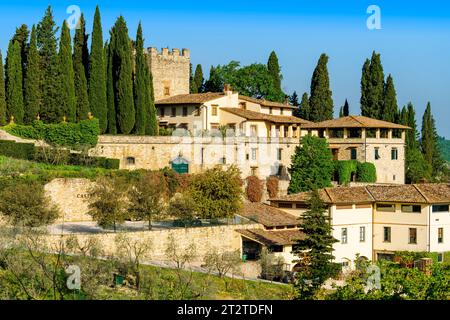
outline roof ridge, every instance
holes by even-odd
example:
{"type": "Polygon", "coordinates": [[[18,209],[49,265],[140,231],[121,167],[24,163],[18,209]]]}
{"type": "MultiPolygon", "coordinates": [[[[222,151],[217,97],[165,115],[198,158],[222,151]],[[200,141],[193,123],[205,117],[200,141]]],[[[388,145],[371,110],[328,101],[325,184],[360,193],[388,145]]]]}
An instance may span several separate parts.
{"type": "Polygon", "coordinates": [[[331,196],[327,189],[329,188],[326,188],[328,187],[324,188],[324,190],[327,195],[333,204],[334,200],[332,196],[331,196]]]}
{"type": "Polygon", "coordinates": [[[349,117],[350,117],[354,120],[362,125],[364,125],[366,124],[356,118],[357,117],[353,115],[349,115],[349,117]]]}
{"type": "Polygon", "coordinates": [[[418,184],[412,184],[414,187],[421,195],[426,201],[427,203],[431,203],[430,199],[423,193],[417,185],[418,184]]]}
{"type": "Polygon", "coordinates": [[[375,197],[368,188],[370,186],[368,185],[369,186],[364,186],[365,189],[368,193],[374,202],[377,201],[375,197]]]}

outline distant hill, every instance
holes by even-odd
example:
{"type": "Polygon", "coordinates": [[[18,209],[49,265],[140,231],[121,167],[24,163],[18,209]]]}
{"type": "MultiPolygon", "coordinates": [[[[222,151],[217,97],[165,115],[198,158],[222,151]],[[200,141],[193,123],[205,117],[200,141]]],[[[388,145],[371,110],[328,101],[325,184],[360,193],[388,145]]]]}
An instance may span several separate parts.
{"type": "Polygon", "coordinates": [[[440,137],[439,140],[440,147],[444,158],[447,162],[450,162],[450,140],[445,139],[444,137],[440,137]]]}

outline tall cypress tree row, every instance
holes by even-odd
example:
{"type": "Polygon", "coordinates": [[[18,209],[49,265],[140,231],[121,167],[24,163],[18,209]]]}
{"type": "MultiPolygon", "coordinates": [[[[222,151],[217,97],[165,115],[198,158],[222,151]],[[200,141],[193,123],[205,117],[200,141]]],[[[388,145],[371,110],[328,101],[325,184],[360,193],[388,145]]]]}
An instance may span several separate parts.
{"type": "Polygon", "coordinates": [[[204,79],[203,74],[202,68],[201,64],[198,64],[196,67],[193,80],[195,88],[196,93],[201,93],[203,90],[204,79]]]}
{"type": "Polygon", "coordinates": [[[431,167],[432,171],[432,178],[438,179],[440,174],[443,170],[444,162],[441,155],[440,148],[438,142],[438,136],[436,128],[434,119],[431,112],[431,106],[428,101],[422,120],[421,143],[421,147],[424,157],[427,162],[431,167]]]}
{"type": "Polygon", "coordinates": [[[362,94],[361,99],[361,115],[377,119],[378,119],[382,116],[384,96],[384,74],[380,54],[375,53],[375,50],[372,55],[369,67],[367,68],[367,62],[364,64],[361,85],[362,94]]]}
{"type": "MultiPolygon", "coordinates": [[[[28,44],[28,38],[30,33],[26,24],[22,24],[18,29],[17,27],[14,35],[12,39],[13,41],[17,41],[19,43],[21,51],[21,61],[23,77],[22,81],[23,89],[25,88],[25,82],[24,84],[25,79],[26,65],[28,47],[27,42],[28,44]]],[[[25,91],[24,94],[25,96],[25,91]]]]}
{"type": "Polygon", "coordinates": [[[107,95],[107,116],[108,120],[107,125],[108,123],[107,132],[110,134],[117,134],[116,117],[116,113],[114,89],[113,71],[112,52],[112,48],[111,43],[113,43],[113,34],[111,33],[110,43],[105,45],[105,50],[107,61],[106,83],[107,95]]]}
{"type": "Polygon", "coordinates": [[[147,114],[147,118],[145,132],[146,135],[158,135],[159,131],[159,129],[157,117],[157,113],[155,105],[154,92],[153,81],[153,77],[151,72],[148,66],[148,64],[146,64],[146,69],[147,75],[146,79],[148,83],[147,82],[147,86],[149,91],[149,104],[146,106],[148,107],[147,114]]]}
{"type": "Polygon", "coordinates": [[[309,103],[310,107],[310,120],[318,122],[319,121],[327,120],[333,118],[333,107],[332,92],[330,89],[329,80],[329,76],[327,68],[328,57],[326,54],[322,54],[319,59],[318,63],[314,71],[311,82],[311,91],[309,103]]]}
{"type": "Polygon", "coordinates": [[[58,108],[57,93],[59,86],[55,84],[55,79],[58,79],[58,64],[57,43],[56,34],[58,30],[54,21],[51,7],[49,5],[43,18],[37,27],[37,41],[40,57],[40,69],[42,73],[42,78],[40,82],[40,88],[42,96],[40,115],[41,119],[49,122],[58,121],[58,120],[55,114],[58,108]]]}
{"type": "Polygon", "coordinates": [[[389,73],[384,90],[384,95],[383,110],[380,116],[381,119],[387,121],[394,122],[398,121],[399,116],[398,113],[398,109],[396,92],[392,76],[389,73]]]}
{"type": "Polygon", "coordinates": [[[4,74],[3,59],[1,51],[0,52],[0,126],[2,126],[6,124],[6,100],[5,83],[4,74]]]}
{"type": "Polygon", "coordinates": [[[308,94],[305,92],[302,96],[302,98],[299,107],[299,117],[305,120],[309,120],[311,119],[310,117],[311,109],[310,111],[309,99],[308,94]]]}
{"type": "Polygon", "coordinates": [[[103,44],[103,35],[99,8],[97,5],[95,13],[92,36],[91,51],[89,67],[89,100],[90,108],[94,116],[99,119],[99,122],[101,133],[107,132],[107,112],[106,73],[106,65],[105,52],[103,44]]]}
{"type": "Polygon", "coordinates": [[[74,69],[75,89],[76,105],[76,112],[77,120],[87,119],[88,115],[90,111],[88,95],[87,88],[87,82],[85,65],[86,65],[85,59],[87,44],[87,37],[85,33],[85,22],[83,14],[82,14],[79,21],[79,28],[77,28],[75,32],[74,45],[73,63],[74,69]]]}
{"type": "Polygon", "coordinates": [[[40,111],[41,95],[40,85],[41,81],[41,71],[40,67],[39,54],[37,46],[37,40],[36,29],[34,24],[31,31],[30,41],[27,54],[27,59],[26,64],[27,66],[25,74],[24,86],[25,98],[24,103],[25,107],[24,114],[24,123],[31,124],[36,118],[40,111]]]}
{"type": "Polygon", "coordinates": [[[361,115],[365,116],[365,115],[369,114],[369,105],[368,101],[369,97],[370,77],[370,60],[366,59],[363,66],[362,70],[361,83],[361,96],[360,101],[361,111],[361,115]]]}
{"type": "Polygon", "coordinates": [[[66,117],[68,121],[75,122],[76,118],[75,90],[74,83],[74,72],[72,58],[72,51],[70,31],[65,20],[61,29],[61,33],[59,51],[59,69],[60,67],[59,78],[60,89],[59,96],[59,107],[56,114],[59,119],[66,117]]]}
{"type": "Polygon", "coordinates": [[[118,131],[124,134],[129,134],[135,126],[135,112],[133,94],[132,67],[131,41],[128,36],[128,29],[124,18],[121,15],[117,20],[113,28],[114,36],[112,40],[114,42],[112,46],[113,70],[115,94],[116,115],[118,131]]]}
{"type": "Polygon", "coordinates": [[[145,58],[144,53],[144,42],[142,32],[142,27],[140,22],[137,29],[136,44],[136,57],[135,55],[136,63],[134,81],[134,99],[136,114],[135,133],[139,135],[144,135],[145,131],[148,114],[147,113],[147,107],[150,101],[150,94],[149,90],[147,76],[148,78],[148,65],[145,58]]]}
{"type": "Polygon", "coordinates": [[[280,99],[283,99],[284,94],[282,91],[281,86],[281,82],[282,78],[281,71],[279,64],[278,58],[275,52],[276,51],[272,51],[269,57],[267,64],[268,71],[273,81],[274,87],[275,90],[279,93],[280,97],[280,99]]]}
{"type": "Polygon", "coordinates": [[[14,117],[14,121],[19,124],[23,124],[24,110],[22,81],[22,78],[21,49],[18,41],[10,41],[7,54],[7,61],[6,84],[6,91],[7,113],[8,118],[14,117]]]}

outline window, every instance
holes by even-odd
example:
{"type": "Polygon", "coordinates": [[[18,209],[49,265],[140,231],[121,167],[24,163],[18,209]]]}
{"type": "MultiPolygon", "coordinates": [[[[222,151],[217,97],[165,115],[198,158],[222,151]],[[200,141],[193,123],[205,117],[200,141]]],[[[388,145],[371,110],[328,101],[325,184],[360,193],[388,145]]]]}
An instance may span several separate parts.
{"type": "Polygon", "coordinates": [[[375,138],[376,136],[376,129],[371,128],[367,128],[369,129],[366,129],[366,138],[375,138]]]}
{"type": "Polygon", "coordinates": [[[444,254],[442,253],[438,253],[437,256],[437,261],[438,263],[442,263],[444,259],[442,258],[444,258],[444,254]]]}
{"type": "Polygon", "coordinates": [[[343,244],[347,244],[347,228],[342,228],[341,231],[341,243],[343,244]]]}
{"type": "Polygon", "coordinates": [[[380,129],[380,138],[388,138],[388,130],[386,129],[380,129]]]}
{"type": "Polygon", "coordinates": [[[360,242],[365,242],[365,227],[363,226],[364,227],[360,227],[360,229],[359,238],[360,242]]]}
{"type": "Polygon", "coordinates": [[[348,138],[361,138],[362,134],[362,130],[360,129],[348,129],[348,138]]]}
{"type": "Polygon", "coordinates": [[[188,114],[188,109],[185,105],[185,107],[183,107],[182,112],[183,117],[186,117],[188,114]]]}
{"type": "Polygon", "coordinates": [[[386,242],[391,242],[391,227],[384,227],[383,230],[383,241],[386,242]]]}
{"type": "Polygon", "coordinates": [[[171,115],[172,117],[176,117],[176,107],[172,107],[171,110],[171,115]]]}
{"type": "Polygon", "coordinates": [[[278,148],[277,151],[277,160],[281,161],[282,159],[282,153],[283,149],[282,148],[278,148]]]}
{"type": "Polygon", "coordinates": [[[218,106],[216,105],[212,105],[212,116],[217,116],[218,114],[218,106]]]}
{"type": "Polygon", "coordinates": [[[419,205],[402,205],[401,207],[401,211],[403,212],[412,213],[421,213],[421,206],[419,205]]]}
{"type": "Polygon", "coordinates": [[[211,123],[211,130],[218,130],[219,128],[219,123],[211,123]]]}
{"type": "Polygon", "coordinates": [[[374,148],[375,152],[374,156],[375,160],[377,160],[381,158],[379,154],[379,148],[377,147],[374,148]]]}
{"type": "Polygon", "coordinates": [[[200,116],[201,115],[201,111],[200,107],[199,107],[195,109],[195,116],[200,116]]]}
{"type": "Polygon", "coordinates": [[[438,243],[443,243],[444,241],[444,229],[441,227],[442,228],[438,228],[438,243]]]}
{"type": "Polygon", "coordinates": [[[273,109],[271,106],[269,109],[269,114],[272,114],[273,113],[273,109]]]}
{"type": "Polygon", "coordinates": [[[170,96],[170,87],[166,86],[165,88],[164,86],[164,95],[166,96],[170,96]]]}
{"type": "Polygon", "coordinates": [[[128,157],[126,158],[127,164],[128,165],[135,165],[135,158],[133,157],[128,157]]]}
{"type": "Polygon", "coordinates": [[[251,175],[253,176],[257,176],[257,167],[251,167],[251,175]]]}
{"type": "Polygon", "coordinates": [[[343,138],[343,129],[329,129],[328,132],[329,138],[343,138]]]}
{"type": "Polygon", "coordinates": [[[356,148],[351,148],[350,151],[350,156],[351,160],[356,160],[357,158],[357,152],[356,148]]]}
{"type": "Polygon", "coordinates": [[[278,205],[279,208],[292,208],[292,204],[290,203],[288,203],[280,202],[278,205]]]}
{"type": "Polygon", "coordinates": [[[283,115],[284,113],[284,109],[282,108],[280,108],[280,115],[283,115]]]}
{"type": "Polygon", "coordinates": [[[279,245],[273,245],[269,247],[269,251],[272,252],[283,252],[283,246],[279,245]]]}
{"type": "Polygon", "coordinates": [[[253,137],[257,137],[257,125],[251,125],[250,128],[250,136],[253,137]]]}
{"type": "Polygon", "coordinates": [[[222,157],[219,159],[219,163],[225,165],[226,163],[226,157],[222,157]]]}
{"type": "Polygon", "coordinates": [[[449,205],[447,204],[445,205],[433,205],[432,208],[432,212],[448,212],[449,210],[449,205]]]}
{"type": "Polygon", "coordinates": [[[164,107],[160,107],[159,111],[160,109],[160,116],[163,117],[165,116],[165,108],[164,107]]]}
{"type": "Polygon", "coordinates": [[[343,268],[349,267],[349,262],[347,261],[343,262],[340,263],[343,268]]]}
{"type": "Polygon", "coordinates": [[[244,102],[240,102],[239,104],[240,108],[246,110],[246,103],[244,102]]]}
{"type": "Polygon", "coordinates": [[[392,148],[391,151],[391,160],[397,160],[398,158],[398,152],[397,148],[392,148]]]}
{"type": "Polygon", "coordinates": [[[395,212],[395,205],[393,204],[377,204],[376,207],[377,211],[388,212],[395,212]]]}
{"type": "Polygon", "coordinates": [[[277,171],[277,176],[281,176],[283,175],[284,167],[283,165],[279,165],[277,171]]]}
{"type": "Polygon", "coordinates": [[[252,148],[251,151],[251,158],[252,160],[256,160],[257,158],[257,148],[252,148]]]}
{"type": "Polygon", "coordinates": [[[416,244],[417,242],[417,228],[409,228],[409,244],[416,244]]]}

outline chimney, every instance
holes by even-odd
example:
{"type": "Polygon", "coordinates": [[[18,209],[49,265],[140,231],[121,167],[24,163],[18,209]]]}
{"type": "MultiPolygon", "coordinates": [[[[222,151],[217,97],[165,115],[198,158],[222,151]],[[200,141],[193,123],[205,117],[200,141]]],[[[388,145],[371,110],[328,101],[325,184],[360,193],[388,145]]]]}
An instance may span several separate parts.
{"type": "Polygon", "coordinates": [[[225,95],[230,96],[232,93],[232,89],[230,85],[231,84],[225,84],[224,87],[224,91],[225,95]]]}
{"type": "Polygon", "coordinates": [[[288,105],[289,105],[289,97],[287,94],[285,97],[285,104],[288,105]]]}

